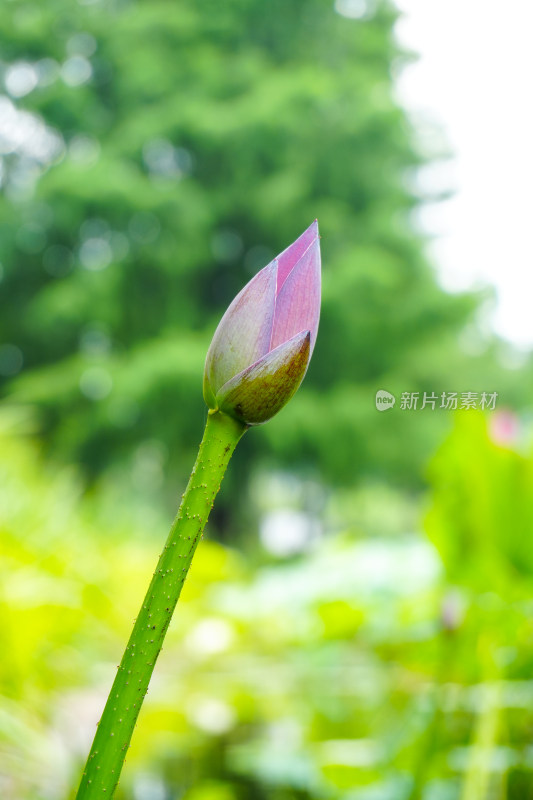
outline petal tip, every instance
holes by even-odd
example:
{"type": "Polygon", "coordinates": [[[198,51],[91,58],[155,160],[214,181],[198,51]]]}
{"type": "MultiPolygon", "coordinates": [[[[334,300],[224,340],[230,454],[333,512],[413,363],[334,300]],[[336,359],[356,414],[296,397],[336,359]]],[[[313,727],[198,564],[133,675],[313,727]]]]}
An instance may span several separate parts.
{"type": "Polygon", "coordinates": [[[302,258],[316,242],[319,242],[318,221],[315,219],[307,229],[290,245],[278,256],[278,270],[276,294],[279,294],[286,280],[294,268],[302,258]]]}

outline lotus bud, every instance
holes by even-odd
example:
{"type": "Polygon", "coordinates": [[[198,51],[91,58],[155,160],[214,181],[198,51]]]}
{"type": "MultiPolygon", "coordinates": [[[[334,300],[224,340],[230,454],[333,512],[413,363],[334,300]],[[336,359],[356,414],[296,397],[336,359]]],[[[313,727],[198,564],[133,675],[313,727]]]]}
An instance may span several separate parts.
{"type": "Polygon", "coordinates": [[[283,407],[297,390],[305,375],[316,341],[320,309],[321,266],[318,227],[316,220],[299,238],[252,278],[231,303],[218,325],[207,354],[204,376],[204,398],[210,409],[222,411],[248,425],[256,425],[267,421],[283,407]]]}

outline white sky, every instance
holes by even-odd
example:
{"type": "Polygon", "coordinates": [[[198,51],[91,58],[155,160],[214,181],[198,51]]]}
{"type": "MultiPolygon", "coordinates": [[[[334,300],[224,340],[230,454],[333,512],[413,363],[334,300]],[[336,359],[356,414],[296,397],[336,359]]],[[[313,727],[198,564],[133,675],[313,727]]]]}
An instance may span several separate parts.
{"type": "Polygon", "coordinates": [[[442,284],[449,289],[461,289],[488,283],[496,287],[498,300],[492,323],[498,333],[521,346],[533,346],[533,0],[396,0],[398,7],[406,13],[397,26],[398,40],[421,55],[418,63],[406,69],[399,79],[398,94],[403,104],[418,117],[428,117],[441,125],[454,156],[452,163],[421,176],[426,184],[438,189],[456,189],[453,199],[429,206],[420,219],[425,230],[438,235],[431,246],[431,254],[438,269],[442,284]]]}

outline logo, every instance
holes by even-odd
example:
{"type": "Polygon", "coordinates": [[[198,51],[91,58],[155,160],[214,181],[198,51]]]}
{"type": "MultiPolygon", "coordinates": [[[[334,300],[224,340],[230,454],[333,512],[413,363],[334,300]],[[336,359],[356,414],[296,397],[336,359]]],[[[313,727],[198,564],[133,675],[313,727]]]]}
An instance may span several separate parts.
{"type": "Polygon", "coordinates": [[[376,409],[379,411],[385,411],[393,408],[394,404],[395,406],[396,399],[394,395],[384,390],[378,390],[375,397],[376,409]]]}

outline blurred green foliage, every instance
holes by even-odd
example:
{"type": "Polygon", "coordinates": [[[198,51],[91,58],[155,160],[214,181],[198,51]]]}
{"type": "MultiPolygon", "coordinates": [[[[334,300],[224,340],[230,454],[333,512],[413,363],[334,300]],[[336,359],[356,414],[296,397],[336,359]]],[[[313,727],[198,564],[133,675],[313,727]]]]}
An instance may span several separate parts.
{"type": "MultiPolygon", "coordinates": [[[[234,798],[344,798],[354,800],[528,798],[532,783],[533,763],[528,742],[533,722],[531,572],[523,566],[517,583],[510,544],[508,562],[490,558],[509,530],[496,513],[479,538],[475,533],[490,503],[493,512],[505,501],[466,491],[472,450],[483,455],[476,468],[484,487],[515,469],[531,475],[533,459],[492,441],[483,422],[467,412],[434,460],[428,529],[443,556],[407,528],[411,514],[401,495],[377,487],[331,496],[320,514],[321,524],[336,533],[318,542],[309,554],[259,567],[241,553],[213,542],[202,542],[143,710],[117,798],[180,797],[207,800],[234,798]],[[449,510],[463,502],[471,505],[471,514],[449,510]],[[460,544],[460,554],[450,554],[450,539],[460,544]],[[453,529],[461,519],[464,524],[463,539],[453,529]]],[[[44,461],[34,438],[14,433],[12,417],[1,419],[0,504],[2,511],[2,611],[0,680],[5,694],[0,719],[0,774],[5,798],[63,798],[76,781],[124,641],[152,567],[155,543],[144,536],[144,528],[116,515],[111,526],[103,496],[81,497],[79,478],[73,470],[44,461]]],[[[516,528],[528,526],[531,506],[523,502],[513,509],[516,528]]],[[[161,534],[166,523],[162,516],[152,527],[161,534]]]]}
{"type": "Polygon", "coordinates": [[[492,418],[493,440],[487,435],[487,420],[482,414],[463,412],[457,416],[455,431],[441,448],[431,467],[432,480],[437,486],[433,511],[428,517],[428,530],[439,550],[453,581],[478,589],[489,587],[509,601],[529,596],[533,575],[533,552],[529,536],[533,528],[533,463],[526,445],[524,454],[508,447],[518,441],[518,419],[506,411],[492,418]]]}
{"type": "Polygon", "coordinates": [[[498,391],[500,403],[523,409],[531,392],[531,368],[505,366],[505,348],[476,324],[484,294],[448,295],[438,286],[412,218],[423,200],[415,175],[428,159],[448,156],[436,131],[423,148],[394,95],[393,77],[409,58],[394,42],[395,9],[386,0],[230,0],[226,3],[148,0],[8,0],[1,19],[0,147],[2,154],[0,213],[0,527],[1,538],[0,795],[8,800],[57,800],[73,789],[124,643],[200,439],[204,415],[200,380],[208,343],[223,309],[252,274],[292,241],[317,216],[321,227],[324,274],[323,310],[317,346],[308,375],[296,398],[271,424],[248,433],[236,453],[193,568],[136,733],[118,798],[134,800],[280,800],[532,800],[531,573],[531,453],[474,413],[464,412],[425,473],[426,463],[449,429],[453,414],[429,411],[376,413],[375,391],[498,391]],[[431,545],[420,531],[419,490],[427,481],[432,486],[426,523],[431,545]]]}

